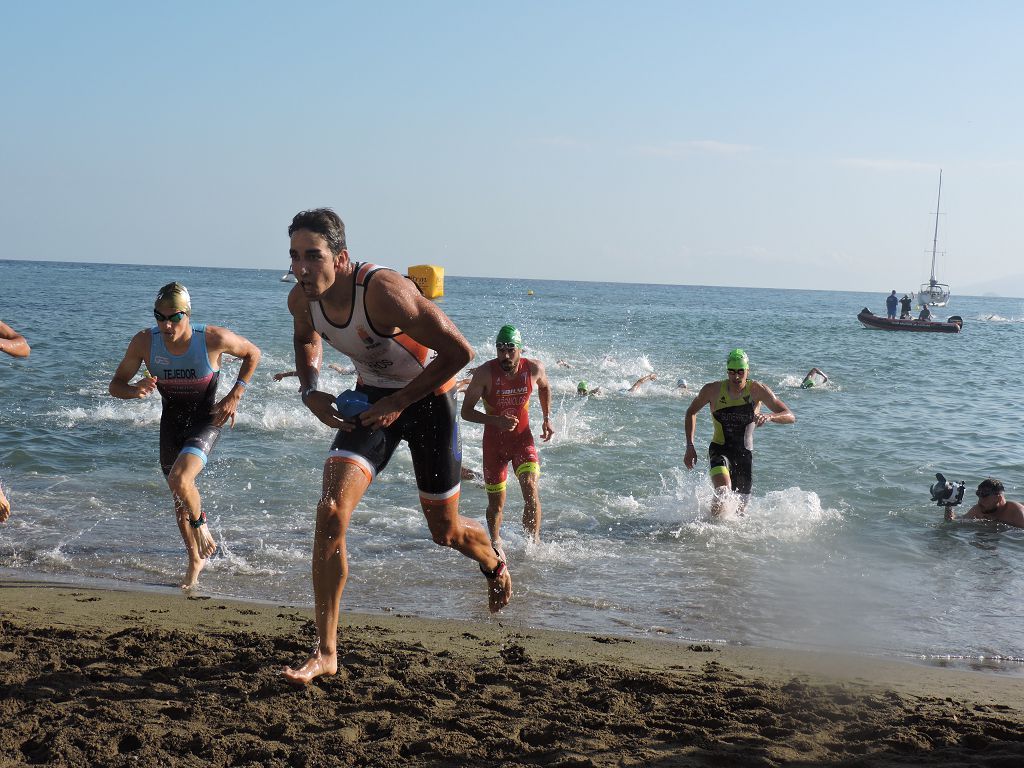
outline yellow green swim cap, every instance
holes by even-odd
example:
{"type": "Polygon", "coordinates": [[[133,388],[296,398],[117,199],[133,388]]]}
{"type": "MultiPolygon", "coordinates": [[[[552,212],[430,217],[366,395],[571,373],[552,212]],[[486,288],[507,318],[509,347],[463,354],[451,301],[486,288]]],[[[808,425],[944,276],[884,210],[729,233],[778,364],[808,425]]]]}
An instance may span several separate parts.
{"type": "Polygon", "coordinates": [[[190,295],[185,286],[177,282],[173,282],[163,286],[159,290],[154,303],[157,304],[164,303],[170,305],[179,310],[191,311],[191,302],[190,295]]]}
{"type": "Polygon", "coordinates": [[[743,349],[737,348],[730,352],[727,359],[727,368],[733,370],[744,370],[749,369],[749,360],[748,356],[743,349]]]}
{"type": "Polygon", "coordinates": [[[523,348],[521,335],[517,328],[511,325],[504,325],[498,332],[496,339],[496,344],[510,343],[514,344],[517,348],[523,348]]]}

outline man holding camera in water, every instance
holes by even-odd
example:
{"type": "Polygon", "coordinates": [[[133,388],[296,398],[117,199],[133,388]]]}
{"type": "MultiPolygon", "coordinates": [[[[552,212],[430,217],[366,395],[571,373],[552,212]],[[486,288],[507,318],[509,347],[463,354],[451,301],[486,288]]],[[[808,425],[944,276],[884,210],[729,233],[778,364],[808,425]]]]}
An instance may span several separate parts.
{"type": "Polygon", "coordinates": [[[945,504],[945,519],[949,521],[958,520],[986,520],[998,522],[1024,529],[1024,507],[1021,503],[1007,500],[1004,495],[1004,486],[999,480],[990,477],[981,482],[976,491],[978,502],[966,513],[958,517],[953,511],[953,504],[945,504]]]}

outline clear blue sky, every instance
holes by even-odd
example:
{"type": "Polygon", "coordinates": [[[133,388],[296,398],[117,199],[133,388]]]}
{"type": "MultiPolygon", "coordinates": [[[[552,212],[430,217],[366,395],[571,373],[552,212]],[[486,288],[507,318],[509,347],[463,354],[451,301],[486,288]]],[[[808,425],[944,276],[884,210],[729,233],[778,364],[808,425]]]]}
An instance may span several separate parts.
{"type": "Polygon", "coordinates": [[[397,266],[436,262],[455,275],[783,287],[910,291],[928,276],[938,168],[944,169],[938,277],[962,292],[1023,279],[1021,217],[1024,140],[1022,97],[1024,5],[1018,2],[394,2],[52,2],[5,3],[0,15],[3,123],[0,157],[1,258],[285,268],[288,221],[300,209],[328,204],[346,220],[352,257],[397,266]]]}

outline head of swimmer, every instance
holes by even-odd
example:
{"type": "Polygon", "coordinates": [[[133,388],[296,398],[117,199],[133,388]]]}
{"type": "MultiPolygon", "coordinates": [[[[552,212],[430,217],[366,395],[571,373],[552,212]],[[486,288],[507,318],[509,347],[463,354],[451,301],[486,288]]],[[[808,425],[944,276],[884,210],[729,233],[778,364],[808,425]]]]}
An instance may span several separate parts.
{"type": "Polygon", "coordinates": [[[183,284],[172,282],[160,288],[154,303],[154,317],[161,334],[172,339],[179,339],[185,336],[190,327],[188,322],[191,312],[191,305],[190,294],[183,284]]]}
{"type": "Polygon", "coordinates": [[[496,358],[503,371],[511,373],[517,370],[519,365],[522,347],[522,340],[520,332],[513,325],[505,325],[498,332],[496,339],[496,358]]]}
{"type": "Polygon", "coordinates": [[[727,359],[727,371],[730,384],[740,387],[745,386],[746,381],[749,370],[749,359],[744,350],[738,348],[731,351],[727,359]]]}
{"type": "Polygon", "coordinates": [[[329,207],[298,212],[287,229],[290,241],[289,252],[292,270],[301,289],[309,299],[318,298],[334,284],[336,273],[349,264],[344,224],[340,217],[329,207]]]}

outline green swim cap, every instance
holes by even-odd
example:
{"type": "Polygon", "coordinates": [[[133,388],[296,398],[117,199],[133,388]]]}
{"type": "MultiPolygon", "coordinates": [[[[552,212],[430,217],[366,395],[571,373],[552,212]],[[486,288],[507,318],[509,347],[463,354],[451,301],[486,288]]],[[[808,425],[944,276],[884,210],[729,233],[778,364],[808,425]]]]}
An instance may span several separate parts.
{"type": "Polygon", "coordinates": [[[589,390],[588,384],[584,381],[579,381],[577,389],[578,394],[586,394],[589,390]]]}
{"type": "Polygon", "coordinates": [[[732,370],[749,369],[749,358],[743,349],[737,348],[730,352],[727,359],[727,368],[732,370]]]}
{"type": "Polygon", "coordinates": [[[512,343],[518,348],[522,349],[522,338],[518,329],[511,325],[504,325],[498,332],[496,339],[496,344],[507,343],[512,343]]]}

